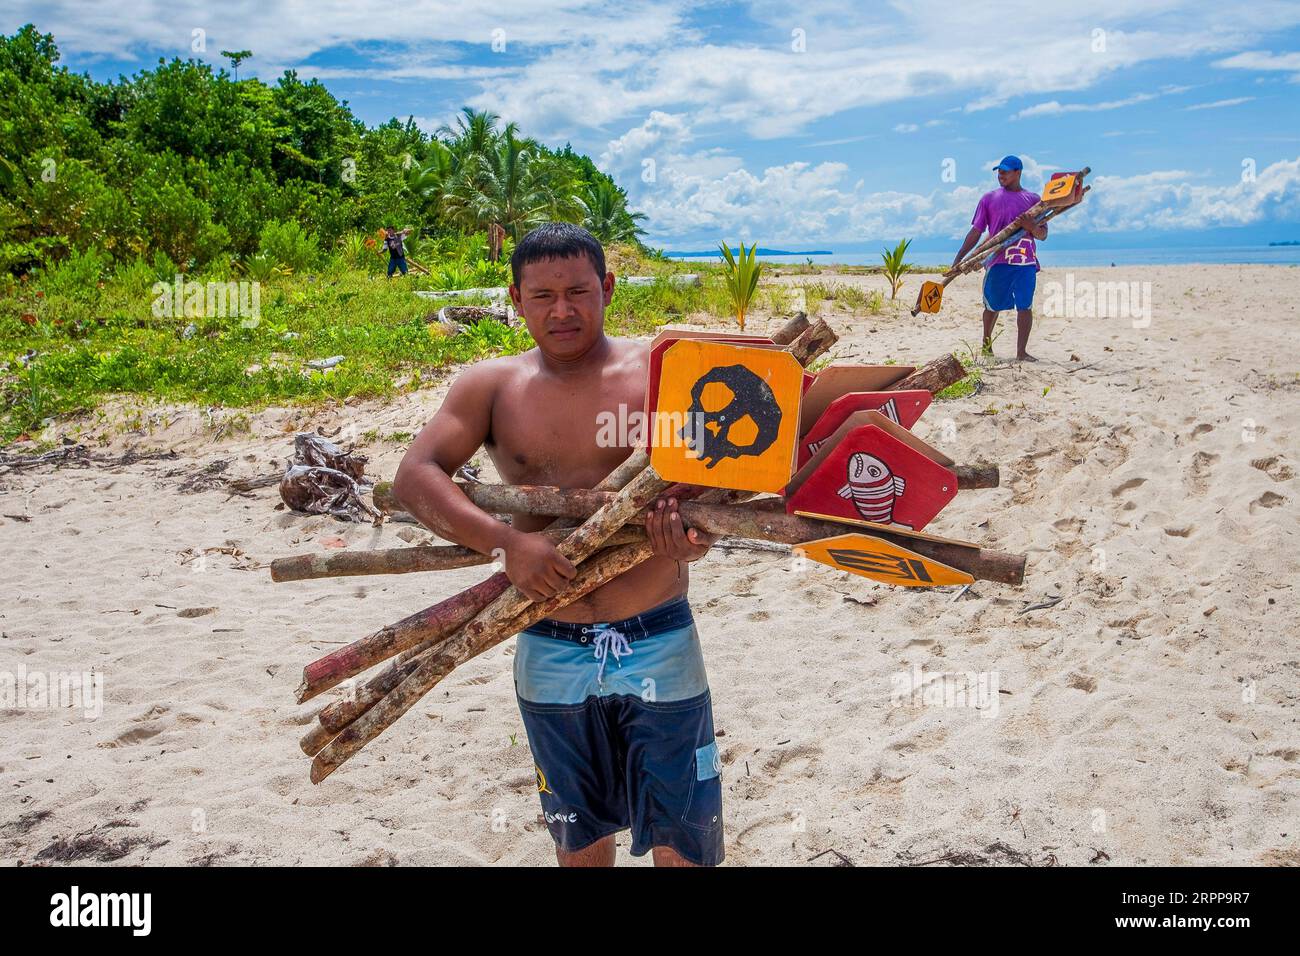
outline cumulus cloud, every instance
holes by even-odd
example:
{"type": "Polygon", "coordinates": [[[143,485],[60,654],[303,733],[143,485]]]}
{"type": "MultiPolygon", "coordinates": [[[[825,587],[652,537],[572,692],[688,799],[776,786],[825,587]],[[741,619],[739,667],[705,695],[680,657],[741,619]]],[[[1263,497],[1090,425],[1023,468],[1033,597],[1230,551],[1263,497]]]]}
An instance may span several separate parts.
{"type": "Polygon", "coordinates": [[[713,10],[680,0],[630,0],[612,11],[596,0],[522,0],[509,4],[457,4],[420,0],[397,4],[348,0],[315,0],[308,16],[295,0],[234,0],[218,7],[196,0],[137,0],[129,17],[111,6],[68,0],[10,0],[5,17],[10,28],[30,21],[53,33],[81,59],[190,55],[191,30],[206,29],[208,58],[217,63],[220,48],[252,48],[256,55],[244,69],[268,78],[291,66],[306,76],[457,83],[458,104],[491,110],[542,138],[574,139],[644,116],[651,109],[690,114],[712,129],[729,127],[756,140],[795,135],[819,120],[848,110],[943,94],[967,97],[969,111],[990,108],[1018,97],[1057,94],[1040,108],[1070,111],[1058,94],[1081,91],[1132,66],[1218,54],[1224,67],[1289,70],[1293,55],[1238,52],[1300,23],[1300,5],[1267,0],[1232,6],[1213,0],[1167,0],[1151,11],[1120,0],[1099,0],[1082,8],[1027,5],[1016,12],[1016,31],[1035,38],[1034,56],[1008,56],[1003,34],[989,30],[988,9],[935,0],[886,5],[867,17],[853,0],[817,0],[795,8],[775,0],[753,0],[735,15],[751,27],[732,42],[705,24],[713,10]],[[352,52],[347,65],[312,65],[338,49],[352,52]],[[792,29],[802,30],[802,45],[791,43],[792,29]]]}
{"type": "MultiPolygon", "coordinates": [[[[651,242],[674,245],[728,238],[761,239],[766,243],[838,242],[907,237],[957,239],[967,231],[976,204],[987,187],[942,185],[926,192],[868,189],[864,179],[848,184],[849,170],[841,163],[794,163],[769,167],[756,175],[738,165],[712,176],[703,173],[691,154],[666,153],[655,183],[633,190],[634,204],[648,215],[651,242]]],[[[1055,226],[1059,233],[1086,232],[1094,233],[1195,230],[1221,226],[1243,226],[1269,220],[1300,221],[1300,162],[1299,158],[1270,164],[1253,178],[1226,185],[1196,183],[1203,175],[1187,169],[1158,170],[1131,176],[1095,176],[1087,202],[1055,226]]],[[[1056,167],[1023,155],[1025,187],[1039,191],[1056,167]]],[[[725,165],[725,157],[712,155],[711,160],[725,165]]]]}

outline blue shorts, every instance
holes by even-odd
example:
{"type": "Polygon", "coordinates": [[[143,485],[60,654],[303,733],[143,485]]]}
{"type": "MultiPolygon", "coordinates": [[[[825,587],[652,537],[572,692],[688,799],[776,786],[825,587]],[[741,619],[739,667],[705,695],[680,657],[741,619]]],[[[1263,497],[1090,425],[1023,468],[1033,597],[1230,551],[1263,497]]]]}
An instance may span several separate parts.
{"type": "Polygon", "coordinates": [[[995,312],[1013,309],[1020,310],[1030,310],[1035,292],[1037,269],[1031,265],[1014,265],[1000,263],[990,267],[986,272],[983,288],[984,308],[995,312]]]}
{"type": "Polygon", "coordinates": [[[723,860],[720,759],[714,733],[711,702],[699,639],[689,604],[683,596],[626,620],[588,625],[545,620],[518,634],[514,665],[516,693],[535,767],[544,820],[559,849],[578,851],[612,833],[631,828],[631,854],[641,856],[656,846],[669,846],[689,862],[707,867],[723,860]]]}

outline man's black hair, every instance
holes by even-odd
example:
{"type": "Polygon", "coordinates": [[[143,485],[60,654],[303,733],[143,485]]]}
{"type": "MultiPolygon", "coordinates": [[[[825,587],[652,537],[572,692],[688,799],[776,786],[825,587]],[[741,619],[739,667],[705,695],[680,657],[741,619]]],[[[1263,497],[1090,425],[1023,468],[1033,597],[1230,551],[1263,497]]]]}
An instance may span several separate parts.
{"type": "Polygon", "coordinates": [[[567,222],[549,222],[533,229],[516,245],[511,258],[512,281],[518,288],[524,265],[541,261],[585,255],[592,264],[600,281],[604,280],[606,273],[606,264],[602,246],[596,238],[583,227],[567,222]]]}

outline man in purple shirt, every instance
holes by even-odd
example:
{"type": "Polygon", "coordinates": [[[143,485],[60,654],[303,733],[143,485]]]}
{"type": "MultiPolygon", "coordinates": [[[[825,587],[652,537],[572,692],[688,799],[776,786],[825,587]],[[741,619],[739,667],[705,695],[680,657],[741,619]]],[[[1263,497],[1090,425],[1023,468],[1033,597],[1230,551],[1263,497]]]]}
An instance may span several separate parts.
{"type": "Polygon", "coordinates": [[[1017,361],[1037,361],[1026,349],[1032,324],[1032,303],[1039,264],[1036,255],[1035,240],[1045,240],[1048,226],[1033,221],[1026,211],[1041,200],[1038,195],[1021,187],[1022,162],[1017,156],[1007,155],[995,168],[1000,188],[987,193],[980,199],[969,231],[953,263],[954,268],[975,246],[986,229],[991,236],[1013,222],[1026,234],[990,257],[985,263],[983,327],[983,351],[992,355],[992,334],[999,312],[1015,308],[1017,315],[1017,361]]]}

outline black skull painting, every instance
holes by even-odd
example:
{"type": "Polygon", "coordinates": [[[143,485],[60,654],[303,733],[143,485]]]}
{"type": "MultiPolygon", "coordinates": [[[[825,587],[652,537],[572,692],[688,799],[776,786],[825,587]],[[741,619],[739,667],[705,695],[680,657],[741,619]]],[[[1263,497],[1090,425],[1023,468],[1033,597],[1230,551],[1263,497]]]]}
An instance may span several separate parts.
{"type": "Polygon", "coordinates": [[[678,434],[710,469],[723,459],[761,455],[773,444],[779,433],[782,411],[770,386],[757,374],[743,365],[735,364],[713,368],[698,379],[691,388],[691,402],[685,425],[678,434]]]}

